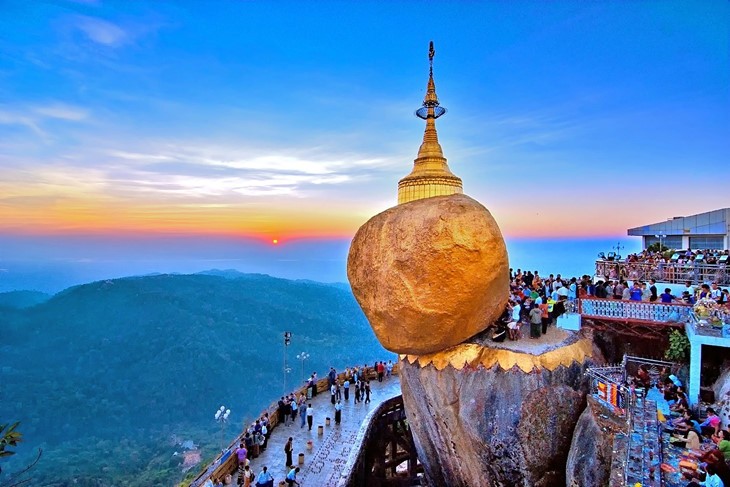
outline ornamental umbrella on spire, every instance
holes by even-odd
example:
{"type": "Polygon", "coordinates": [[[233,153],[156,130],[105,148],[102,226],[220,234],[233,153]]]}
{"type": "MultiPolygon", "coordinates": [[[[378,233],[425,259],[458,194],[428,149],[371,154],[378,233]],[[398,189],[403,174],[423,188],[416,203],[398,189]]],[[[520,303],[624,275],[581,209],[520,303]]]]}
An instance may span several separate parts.
{"type": "Polygon", "coordinates": [[[416,116],[427,121],[423,139],[417,157],[414,161],[414,167],[411,173],[399,181],[398,188],[398,204],[425,198],[455,194],[459,194],[463,192],[461,179],[451,172],[443,155],[442,149],[438,141],[438,137],[435,125],[435,120],[446,113],[446,109],[440,106],[436,92],[433,76],[433,60],[435,53],[433,42],[431,40],[429,51],[429,78],[423,104],[416,112],[416,116]]]}

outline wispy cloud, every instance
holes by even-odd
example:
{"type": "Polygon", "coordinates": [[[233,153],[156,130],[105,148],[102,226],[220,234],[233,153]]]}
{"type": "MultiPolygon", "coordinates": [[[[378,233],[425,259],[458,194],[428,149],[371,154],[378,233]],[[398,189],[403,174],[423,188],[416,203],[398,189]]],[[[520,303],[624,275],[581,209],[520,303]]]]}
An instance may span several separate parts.
{"type": "Polygon", "coordinates": [[[53,118],[63,120],[76,121],[85,120],[88,116],[88,112],[82,108],[60,103],[56,103],[48,105],[34,107],[32,111],[42,117],[53,118]]]}
{"type": "Polygon", "coordinates": [[[77,16],[76,27],[84,33],[88,39],[96,43],[112,47],[116,47],[127,43],[132,40],[132,36],[126,31],[117,25],[113,23],[93,17],[85,16],[77,16]]]}
{"type": "Polygon", "coordinates": [[[43,138],[49,137],[43,127],[44,122],[50,119],[72,122],[79,122],[89,118],[89,112],[83,108],[67,104],[53,102],[44,105],[40,105],[21,107],[16,107],[0,106],[0,125],[14,125],[24,127],[30,130],[37,135],[43,138]]]}

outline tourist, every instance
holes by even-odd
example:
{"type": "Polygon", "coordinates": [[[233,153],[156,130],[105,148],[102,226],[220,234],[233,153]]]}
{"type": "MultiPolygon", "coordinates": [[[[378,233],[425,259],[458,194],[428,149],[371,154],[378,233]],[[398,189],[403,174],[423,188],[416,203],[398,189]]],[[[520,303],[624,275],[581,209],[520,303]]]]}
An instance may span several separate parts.
{"type": "Polygon", "coordinates": [[[249,465],[246,465],[243,472],[239,477],[238,483],[244,487],[251,487],[251,484],[255,476],[249,465]]]}
{"type": "Polygon", "coordinates": [[[336,382],[336,390],[335,397],[336,395],[336,400],[340,401],[342,397],[342,387],[341,380],[338,379],[336,382]]]}
{"type": "Polygon", "coordinates": [[[717,436],[713,437],[713,441],[717,441],[717,446],[718,450],[722,453],[724,458],[726,462],[730,462],[730,432],[727,430],[721,430],[717,436]]]}
{"type": "Polygon", "coordinates": [[[650,287],[649,288],[650,293],[649,302],[653,302],[657,301],[658,297],[658,291],[656,285],[656,280],[652,278],[649,282],[650,283],[650,287]]]}
{"type": "Polygon", "coordinates": [[[546,302],[538,304],[538,308],[540,311],[540,323],[542,326],[542,333],[543,335],[547,333],[547,328],[550,323],[550,313],[547,309],[551,306],[546,302]]]}
{"type": "Polygon", "coordinates": [[[633,286],[629,287],[628,284],[624,287],[622,291],[622,295],[621,300],[632,300],[632,295],[638,295],[638,299],[635,299],[635,301],[641,301],[641,295],[642,297],[640,285],[636,280],[633,286]]]}
{"type": "Polygon", "coordinates": [[[328,375],[328,385],[331,387],[335,383],[337,375],[335,370],[334,367],[331,367],[329,372],[328,375]]]}
{"type": "Polygon", "coordinates": [[[296,479],[297,474],[300,470],[299,467],[294,467],[296,468],[291,468],[291,469],[288,473],[285,480],[288,487],[290,487],[294,485],[300,486],[299,482],[296,479]]]}
{"type": "Polygon", "coordinates": [[[340,400],[339,399],[335,405],[335,424],[339,425],[341,421],[342,404],[340,400]]]}
{"type": "Polygon", "coordinates": [[[289,437],[287,442],[284,447],[284,451],[286,455],[286,460],[285,464],[289,469],[293,464],[292,454],[293,452],[293,438],[289,437]]]}
{"type": "Polygon", "coordinates": [[[717,470],[714,465],[708,464],[706,467],[706,477],[705,481],[701,481],[695,477],[691,483],[687,484],[687,487],[724,487],[724,484],[718,475],[717,470]]]}
{"type": "Polygon", "coordinates": [[[671,441],[670,439],[671,444],[680,448],[685,448],[691,450],[699,450],[701,445],[701,441],[700,437],[695,430],[691,429],[686,431],[684,435],[678,434],[674,434],[672,437],[680,441],[671,441]]]}
{"type": "Polygon", "coordinates": [[[368,380],[365,384],[365,404],[370,403],[370,396],[371,392],[370,383],[368,380]]]}
{"type": "Polygon", "coordinates": [[[648,288],[646,282],[642,282],[640,283],[642,295],[641,296],[641,301],[648,302],[652,301],[651,300],[651,292],[648,288]]]}
{"type": "Polygon", "coordinates": [[[313,423],[313,409],[311,403],[309,403],[307,407],[306,413],[308,428],[309,431],[311,431],[313,423]]]}
{"type": "Polygon", "coordinates": [[[669,288],[665,288],[664,292],[660,297],[661,304],[662,303],[671,303],[678,299],[673,295],[671,293],[671,289],[669,288]]]}
{"type": "Polygon", "coordinates": [[[346,378],[343,385],[344,397],[345,401],[348,401],[349,399],[349,394],[350,380],[346,378]]]}
{"type": "Polygon", "coordinates": [[[389,360],[387,365],[386,366],[386,378],[389,379],[391,378],[393,370],[393,365],[392,360],[389,360]]]}
{"type": "Polygon", "coordinates": [[[359,404],[360,400],[360,388],[361,384],[359,380],[356,380],[355,384],[354,395],[354,402],[359,404]]]}
{"type": "Polygon", "coordinates": [[[318,392],[317,382],[318,380],[317,375],[317,371],[313,372],[311,377],[312,379],[312,397],[316,396],[318,392]]]}
{"type": "Polygon", "coordinates": [[[330,386],[331,402],[334,405],[336,402],[336,391],[337,389],[335,384],[333,382],[330,386]]]}
{"type": "Polygon", "coordinates": [[[274,479],[272,475],[268,471],[267,466],[263,466],[262,471],[257,475],[255,487],[273,487],[274,483],[274,479]]]}
{"type": "Polygon", "coordinates": [[[285,398],[282,396],[278,402],[277,405],[277,409],[279,422],[280,422],[286,425],[287,419],[286,409],[285,404],[285,398]]]}
{"type": "Polygon", "coordinates": [[[708,415],[704,422],[700,423],[701,430],[704,435],[709,437],[718,433],[720,429],[720,419],[713,408],[709,407],[708,406],[707,411],[708,415]]]}
{"type": "Polygon", "coordinates": [[[613,287],[613,295],[614,299],[619,300],[623,299],[623,293],[625,288],[622,282],[621,281],[617,281],[615,285],[613,287]]]}
{"type": "Polygon", "coordinates": [[[298,406],[296,398],[293,395],[290,401],[291,419],[293,425],[295,423],[298,411],[298,406]]]}
{"type": "Polygon", "coordinates": [[[530,338],[535,339],[540,338],[541,334],[542,318],[542,311],[539,307],[535,307],[530,310],[529,314],[530,328],[530,338]]]}
{"type": "Polygon", "coordinates": [[[302,396],[300,398],[299,408],[300,410],[300,428],[303,428],[305,424],[308,409],[307,405],[306,400],[307,399],[302,396]]]}
{"type": "Polygon", "coordinates": [[[248,458],[248,452],[243,441],[241,441],[239,446],[240,447],[235,450],[238,465],[245,465],[248,458]]]}
{"type": "Polygon", "coordinates": [[[378,382],[382,383],[385,373],[385,366],[383,362],[382,361],[378,363],[377,368],[378,382]]]}

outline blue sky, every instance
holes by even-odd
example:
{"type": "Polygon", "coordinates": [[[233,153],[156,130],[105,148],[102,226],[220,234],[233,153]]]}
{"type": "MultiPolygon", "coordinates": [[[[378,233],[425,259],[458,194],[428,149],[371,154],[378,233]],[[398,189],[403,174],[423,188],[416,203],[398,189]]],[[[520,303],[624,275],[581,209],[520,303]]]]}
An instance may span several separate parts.
{"type": "Polygon", "coordinates": [[[50,2],[5,1],[0,12],[0,245],[7,244],[0,260],[12,258],[11,239],[30,238],[50,247],[86,234],[113,239],[144,236],[154,243],[158,235],[288,241],[303,239],[348,239],[366,219],[395,203],[397,180],[409,172],[423,133],[423,122],[412,116],[426,90],[428,40],[436,41],[435,77],[438,95],[450,113],[438,120],[439,137],[452,171],[463,179],[465,192],[487,205],[508,238],[625,235],[626,228],[730,205],[726,184],[711,176],[727,164],[730,147],[730,4],[724,1],[676,2],[122,2],[56,0],[50,2]]]}

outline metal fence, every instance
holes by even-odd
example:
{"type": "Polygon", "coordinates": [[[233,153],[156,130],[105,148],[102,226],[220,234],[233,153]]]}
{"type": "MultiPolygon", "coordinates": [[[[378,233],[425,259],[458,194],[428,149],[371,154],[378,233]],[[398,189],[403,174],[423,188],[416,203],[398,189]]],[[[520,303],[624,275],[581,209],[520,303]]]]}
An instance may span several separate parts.
{"type": "Polygon", "coordinates": [[[632,262],[627,262],[604,260],[596,260],[596,275],[604,279],[617,280],[621,278],[627,280],[645,280],[654,279],[659,282],[678,284],[690,281],[694,284],[716,282],[724,287],[730,285],[730,269],[724,264],[666,263],[632,262]]]}

